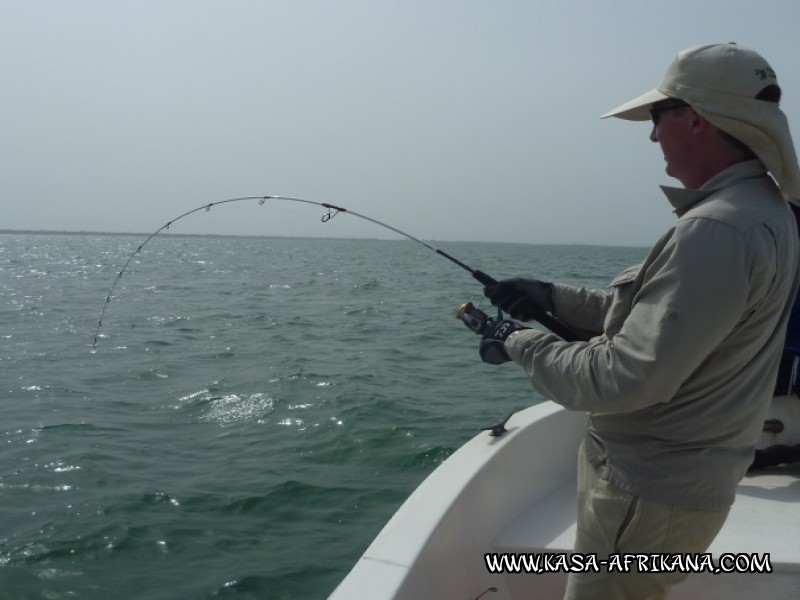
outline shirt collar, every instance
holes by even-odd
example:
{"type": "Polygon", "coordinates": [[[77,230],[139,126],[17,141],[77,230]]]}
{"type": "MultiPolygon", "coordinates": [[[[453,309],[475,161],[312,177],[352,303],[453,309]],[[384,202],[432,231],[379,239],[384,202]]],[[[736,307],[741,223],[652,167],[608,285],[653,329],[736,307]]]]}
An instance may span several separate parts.
{"type": "Polygon", "coordinates": [[[689,209],[715,192],[734,183],[744,179],[767,176],[767,169],[758,158],[737,163],[713,176],[698,189],[689,189],[666,186],[660,186],[676,213],[679,217],[686,213],[689,209]]]}

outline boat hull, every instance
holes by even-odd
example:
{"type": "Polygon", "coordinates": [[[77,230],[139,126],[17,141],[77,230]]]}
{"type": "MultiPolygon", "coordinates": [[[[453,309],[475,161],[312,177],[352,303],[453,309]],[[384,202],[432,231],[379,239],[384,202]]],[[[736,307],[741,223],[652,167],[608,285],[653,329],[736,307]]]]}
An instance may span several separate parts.
{"type": "MultiPolygon", "coordinates": [[[[585,415],[564,410],[549,401],[513,415],[506,425],[508,432],[497,438],[483,432],[460,448],[417,488],[371,544],[355,567],[331,596],[332,600],[360,598],[406,600],[425,598],[476,598],[493,588],[483,597],[487,600],[509,597],[508,584],[503,575],[488,573],[483,554],[499,551],[493,543],[497,535],[532,504],[543,500],[575,479],[578,446],[586,423],[585,415]]],[[[564,577],[556,577],[552,583],[553,592],[542,597],[560,597],[564,577]]],[[[566,522],[553,527],[554,536],[566,522]]],[[[574,516],[574,500],[567,514],[574,516]]]]}

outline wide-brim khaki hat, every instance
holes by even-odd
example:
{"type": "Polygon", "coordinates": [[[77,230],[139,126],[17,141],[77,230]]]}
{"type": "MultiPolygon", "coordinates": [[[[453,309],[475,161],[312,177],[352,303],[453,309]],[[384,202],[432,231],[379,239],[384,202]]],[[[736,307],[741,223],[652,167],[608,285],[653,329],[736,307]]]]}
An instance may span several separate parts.
{"type": "Polygon", "coordinates": [[[787,119],[777,103],[755,98],[766,87],[777,82],[776,74],[764,58],[751,49],[732,43],[692,47],[679,53],[669,66],[660,84],[654,89],[610,111],[602,116],[643,122],[651,117],[649,110],[654,103],[670,98],[677,98],[686,102],[700,115],[716,127],[739,140],[750,148],[766,166],[786,197],[800,205],[800,170],[787,119]]]}

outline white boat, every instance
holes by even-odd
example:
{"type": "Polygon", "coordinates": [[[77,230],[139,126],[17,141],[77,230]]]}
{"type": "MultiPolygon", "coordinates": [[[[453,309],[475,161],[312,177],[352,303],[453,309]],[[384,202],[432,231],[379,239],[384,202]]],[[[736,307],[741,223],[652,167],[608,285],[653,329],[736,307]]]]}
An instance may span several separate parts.
{"type": "MultiPolygon", "coordinates": [[[[507,432],[497,437],[482,431],[442,463],[412,494],[397,511],[331,596],[330,600],[473,600],[562,599],[566,581],[566,573],[490,573],[484,556],[491,553],[569,554],[575,535],[577,449],[585,427],[585,414],[565,410],[548,401],[515,414],[506,423],[507,432]]],[[[669,599],[779,599],[800,598],[800,463],[757,471],[742,480],[727,522],[708,551],[718,567],[720,557],[741,554],[762,561],[767,554],[772,573],[729,573],[695,572],[672,590],[669,599]]],[[[800,399],[792,396],[775,398],[769,416],[777,431],[763,434],[759,447],[800,444],[800,399]]]]}

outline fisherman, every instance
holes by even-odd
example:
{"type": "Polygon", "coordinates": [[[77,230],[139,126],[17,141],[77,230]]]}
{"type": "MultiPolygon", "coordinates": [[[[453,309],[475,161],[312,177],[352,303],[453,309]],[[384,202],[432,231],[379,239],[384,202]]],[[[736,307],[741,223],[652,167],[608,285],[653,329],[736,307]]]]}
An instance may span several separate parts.
{"type": "MultiPolygon", "coordinates": [[[[751,462],[773,392],[788,319],[798,284],[798,236],[787,200],[800,199],[800,172],[786,117],[779,107],[780,91],[775,72],[759,54],[738,44],[726,43],[691,48],[676,55],[657,88],[603,115],[634,121],[652,120],[651,140],[661,146],[668,175],[680,181],[682,188],[662,187],[677,216],[676,222],[657,242],[642,265],[628,269],[613,280],[608,293],[530,279],[509,279],[485,288],[485,295],[514,319],[527,320],[543,309],[572,328],[596,334],[586,341],[567,342],[550,333],[524,327],[513,321],[502,321],[485,333],[480,346],[481,357],[492,364],[512,360],[522,367],[539,393],[564,407],[588,413],[588,426],[579,451],[576,552],[597,554],[600,559],[614,553],[704,553],[726,520],[737,486],[751,462]]],[[[565,599],[662,599],[685,573],[611,572],[569,574],[565,599]]]]}

